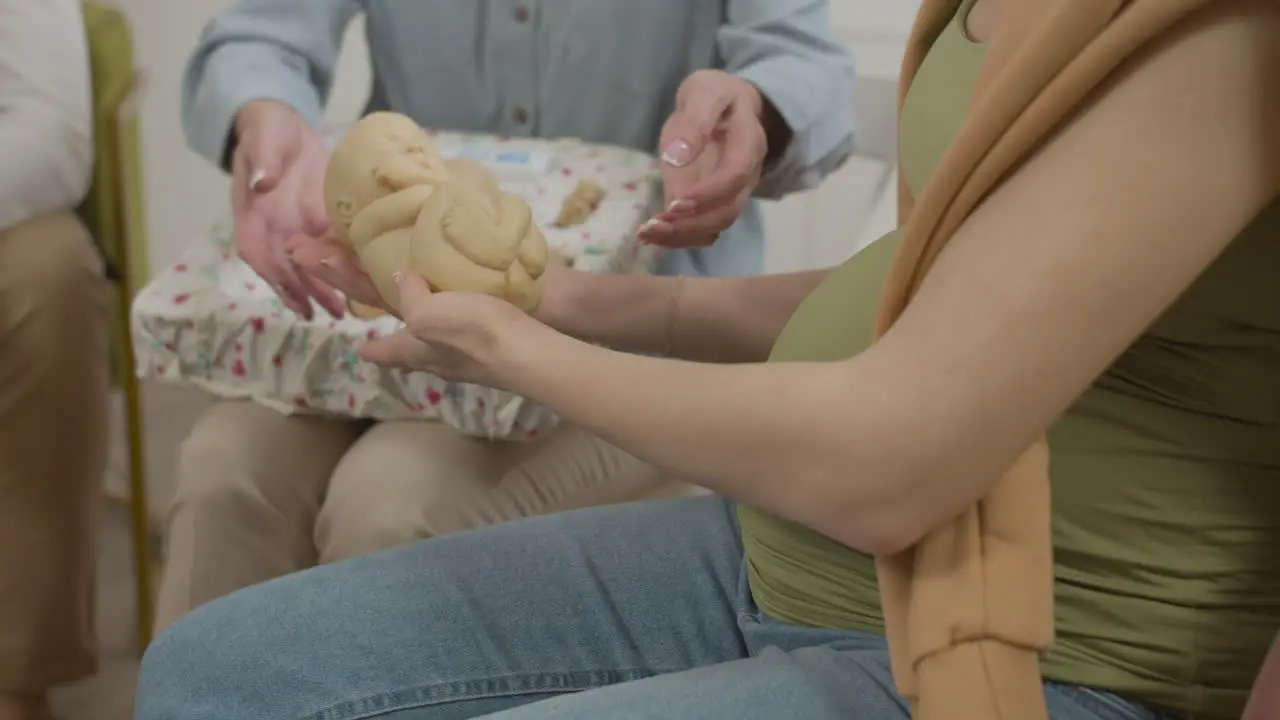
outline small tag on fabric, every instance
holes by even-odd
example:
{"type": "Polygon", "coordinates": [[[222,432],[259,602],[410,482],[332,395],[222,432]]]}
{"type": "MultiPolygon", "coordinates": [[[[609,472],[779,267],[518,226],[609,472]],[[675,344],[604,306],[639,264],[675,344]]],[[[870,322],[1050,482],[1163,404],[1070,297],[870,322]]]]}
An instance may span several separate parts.
{"type": "Polygon", "coordinates": [[[460,157],[470,159],[485,165],[500,179],[505,176],[514,179],[540,178],[547,174],[552,164],[552,153],[547,149],[540,148],[468,143],[462,143],[455,145],[442,145],[439,150],[444,158],[460,157]]]}

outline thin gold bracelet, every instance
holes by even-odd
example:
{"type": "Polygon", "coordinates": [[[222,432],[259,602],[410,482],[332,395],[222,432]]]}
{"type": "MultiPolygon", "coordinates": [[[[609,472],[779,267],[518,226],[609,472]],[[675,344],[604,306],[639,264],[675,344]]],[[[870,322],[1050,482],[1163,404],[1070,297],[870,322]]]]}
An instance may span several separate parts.
{"type": "Polygon", "coordinates": [[[671,292],[665,330],[665,340],[664,357],[672,357],[677,319],[678,319],[679,304],[684,286],[685,276],[675,276],[674,281],[674,286],[671,292]]]}

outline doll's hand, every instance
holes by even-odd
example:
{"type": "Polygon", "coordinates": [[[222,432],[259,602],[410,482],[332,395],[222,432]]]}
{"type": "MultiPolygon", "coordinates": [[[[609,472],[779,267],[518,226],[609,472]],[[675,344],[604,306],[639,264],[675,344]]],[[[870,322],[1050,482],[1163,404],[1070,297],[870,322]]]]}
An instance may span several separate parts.
{"type": "Polygon", "coordinates": [[[347,297],[370,307],[378,308],[394,314],[394,310],[381,298],[372,281],[361,267],[357,255],[334,235],[330,233],[320,237],[297,235],[285,242],[285,249],[291,262],[302,271],[341,292],[347,297]]]}
{"type": "Polygon", "coordinates": [[[506,301],[485,294],[454,292],[432,293],[424,279],[410,273],[398,273],[396,279],[401,307],[401,317],[406,326],[395,334],[364,343],[360,351],[361,358],[373,363],[404,370],[429,372],[445,379],[502,388],[498,370],[502,357],[503,339],[522,323],[535,323],[530,317],[506,301]]]}

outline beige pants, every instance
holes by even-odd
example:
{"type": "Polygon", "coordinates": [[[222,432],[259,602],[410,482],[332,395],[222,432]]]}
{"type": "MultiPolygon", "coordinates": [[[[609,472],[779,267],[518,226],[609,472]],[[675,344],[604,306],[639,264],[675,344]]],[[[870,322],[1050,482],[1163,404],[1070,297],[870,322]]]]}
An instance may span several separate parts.
{"type": "Polygon", "coordinates": [[[93,614],[95,517],[105,465],[109,356],[108,291],[99,258],[84,227],[71,215],[51,215],[0,231],[0,692],[35,692],[92,674],[96,664],[93,614]]]}
{"type": "Polygon", "coordinates": [[[176,494],[169,525],[167,565],[158,603],[157,630],[163,629],[194,607],[243,587],[314,565],[365,554],[418,539],[478,526],[571,508],[690,492],[689,486],[668,479],[651,466],[578,428],[563,427],[536,443],[492,443],[468,437],[443,424],[423,421],[396,421],[373,424],[333,418],[288,416],[249,402],[221,402],[201,419],[181,449],[176,494]]]}

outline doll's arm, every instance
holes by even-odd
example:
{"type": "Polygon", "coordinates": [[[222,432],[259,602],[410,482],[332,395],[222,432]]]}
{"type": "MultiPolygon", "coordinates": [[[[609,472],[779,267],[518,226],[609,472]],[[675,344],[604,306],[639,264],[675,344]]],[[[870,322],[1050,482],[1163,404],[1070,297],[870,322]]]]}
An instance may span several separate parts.
{"type": "MultiPolygon", "coordinates": [[[[378,167],[375,175],[377,182],[388,190],[394,192],[417,186],[432,186],[449,180],[449,173],[444,164],[436,161],[424,163],[412,156],[397,155],[387,159],[378,167]]],[[[423,151],[434,155],[434,150],[423,151]]]]}
{"type": "Polygon", "coordinates": [[[373,239],[394,230],[413,227],[418,215],[434,190],[430,185],[416,185],[375,200],[358,213],[352,221],[348,231],[352,246],[357,252],[373,239]]]}
{"type": "MultiPolygon", "coordinates": [[[[438,233],[463,256],[481,267],[492,269],[505,269],[515,258],[533,222],[530,209],[524,201],[501,193],[495,198],[496,212],[491,213],[485,206],[485,196],[480,193],[451,183],[438,187],[424,207],[419,225],[421,231],[438,233]]],[[[545,267],[545,251],[542,262],[545,267]]]]}

